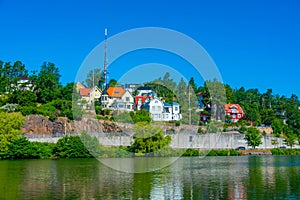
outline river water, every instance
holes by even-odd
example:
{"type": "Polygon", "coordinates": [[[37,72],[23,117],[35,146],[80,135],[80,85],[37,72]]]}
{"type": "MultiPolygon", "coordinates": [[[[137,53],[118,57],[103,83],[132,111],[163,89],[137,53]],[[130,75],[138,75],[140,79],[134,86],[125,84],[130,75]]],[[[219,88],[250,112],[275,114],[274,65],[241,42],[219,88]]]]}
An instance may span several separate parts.
{"type": "MultiPolygon", "coordinates": [[[[0,200],[23,199],[104,199],[210,199],[300,199],[300,156],[243,156],[241,157],[207,157],[203,158],[193,157],[186,157],[178,159],[176,162],[162,169],[146,173],[129,173],[114,170],[95,159],[70,159],[48,160],[30,160],[0,161],[0,200]]],[[[131,163],[134,168],[137,160],[132,158],[123,159],[119,162],[122,166],[122,162],[131,163]]],[[[147,158],[137,161],[142,163],[159,162],[157,158],[147,158]]]]}

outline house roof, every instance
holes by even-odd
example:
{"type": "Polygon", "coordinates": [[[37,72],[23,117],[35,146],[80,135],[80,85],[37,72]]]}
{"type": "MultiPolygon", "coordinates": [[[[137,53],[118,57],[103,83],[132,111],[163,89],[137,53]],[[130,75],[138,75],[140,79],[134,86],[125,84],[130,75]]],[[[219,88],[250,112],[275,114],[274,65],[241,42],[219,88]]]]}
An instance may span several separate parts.
{"type": "Polygon", "coordinates": [[[107,92],[107,93],[110,97],[114,97],[118,98],[122,97],[125,92],[125,90],[123,88],[119,87],[109,87],[106,92],[107,92]]]}
{"type": "Polygon", "coordinates": [[[239,113],[244,113],[243,110],[239,104],[226,104],[225,107],[225,111],[226,113],[230,113],[232,108],[235,108],[238,112],[239,113]]]}
{"type": "Polygon", "coordinates": [[[80,95],[83,96],[89,96],[92,89],[90,88],[80,88],[79,91],[80,95]]]}
{"type": "Polygon", "coordinates": [[[151,90],[151,88],[147,86],[141,86],[136,89],[138,90],[140,91],[141,90],[151,90]]]}
{"type": "Polygon", "coordinates": [[[171,107],[172,105],[168,103],[165,102],[163,103],[165,107],[171,107]]]}

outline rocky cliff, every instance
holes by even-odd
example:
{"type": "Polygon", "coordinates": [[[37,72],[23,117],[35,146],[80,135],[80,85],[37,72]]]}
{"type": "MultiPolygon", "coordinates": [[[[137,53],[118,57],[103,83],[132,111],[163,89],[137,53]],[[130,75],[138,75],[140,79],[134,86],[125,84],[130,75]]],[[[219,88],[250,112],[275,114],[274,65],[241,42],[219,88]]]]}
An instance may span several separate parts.
{"type": "Polygon", "coordinates": [[[84,130],[90,133],[109,132],[122,132],[122,129],[112,122],[100,121],[94,118],[90,117],[84,117],[79,121],[70,121],[64,117],[59,117],[54,122],[50,121],[48,117],[45,117],[37,115],[30,115],[26,117],[26,122],[22,128],[22,133],[25,134],[69,134],[80,133],[84,130]]]}

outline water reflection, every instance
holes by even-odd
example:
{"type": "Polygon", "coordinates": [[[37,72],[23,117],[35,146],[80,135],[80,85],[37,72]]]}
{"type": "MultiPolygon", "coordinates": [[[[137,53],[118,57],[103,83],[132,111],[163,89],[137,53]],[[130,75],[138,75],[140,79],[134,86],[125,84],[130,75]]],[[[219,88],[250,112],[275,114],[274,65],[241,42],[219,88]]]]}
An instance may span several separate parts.
{"type": "MultiPolygon", "coordinates": [[[[300,156],[268,156],[254,157],[249,157],[207,157],[203,159],[197,158],[181,158],[172,165],[162,169],[153,172],[143,173],[127,173],[113,170],[95,159],[43,160],[0,161],[0,199],[120,199],[279,199],[296,198],[300,196],[300,156]]],[[[133,167],[141,167],[143,162],[127,158],[123,162],[131,162],[133,167]]],[[[154,158],[151,162],[160,162],[154,158]]]]}

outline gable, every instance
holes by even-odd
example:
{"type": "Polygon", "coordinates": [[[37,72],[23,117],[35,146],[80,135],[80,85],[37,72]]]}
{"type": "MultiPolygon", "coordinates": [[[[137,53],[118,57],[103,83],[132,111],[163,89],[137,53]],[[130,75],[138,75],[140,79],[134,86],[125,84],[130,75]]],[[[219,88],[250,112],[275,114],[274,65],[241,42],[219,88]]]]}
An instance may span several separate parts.
{"type": "Polygon", "coordinates": [[[125,90],[123,88],[119,87],[110,87],[107,89],[107,93],[109,97],[121,98],[125,92],[125,90]]]}
{"type": "Polygon", "coordinates": [[[244,113],[243,110],[239,104],[227,104],[226,103],[225,108],[226,113],[230,113],[234,111],[237,113],[244,113]]]}
{"type": "Polygon", "coordinates": [[[91,91],[93,90],[90,88],[80,88],[79,91],[80,95],[83,96],[89,96],[91,91]]]}

